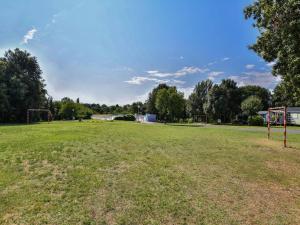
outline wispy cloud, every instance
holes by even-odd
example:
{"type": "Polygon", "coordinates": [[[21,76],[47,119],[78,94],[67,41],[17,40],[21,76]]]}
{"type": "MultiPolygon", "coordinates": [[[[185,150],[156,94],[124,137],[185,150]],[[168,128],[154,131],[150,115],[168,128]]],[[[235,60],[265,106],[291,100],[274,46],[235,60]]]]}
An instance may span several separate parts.
{"type": "Polygon", "coordinates": [[[137,77],[132,77],[130,80],[126,81],[123,82],[134,85],[141,85],[147,82],[163,83],[167,83],[171,85],[180,85],[185,83],[185,81],[173,79],[160,79],[152,77],[136,76],[137,77]]]}
{"type": "Polygon", "coordinates": [[[212,81],[216,80],[214,79],[219,76],[224,74],[224,72],[218,71],[213,71],[208,74],[208,79],[212,80],[212,81]]]}
{"type": "Polygon", "coordinates": [[[28,44],[29,40],[32,40],[34,37],[37,31],[38,30],[34,28],[30,30],[24,35],[22,42],[22,44],[28,44]]]}
{"type": "Polygon", "coordinates": [[[211,66],[217,63],[218,62],[214,61],[209,63],[206,65],[211,66]]]}
{"type": "Polygon", "coordinates": [[[158,83],[163,80],[161,80],[154,78],[145,77],[139,76],[135,76],[137,77],[133,77],[129,80],[127,81],[123,81],[130,84],[139,85],[140,85],[148,81],[153,81],[157,83],[158,83]]]}
{"type": "Polygon", "coordinates": [[[248,68],[249,70],[254,68],[256,66],[252,64],[249,64],[245,66],[247,70],[248,68]]]}
{"type": "Polygon", "coordinates": [[[216,60],[217,61],[213,61],[207,64],[207,66],[212,66],[221,62],[229,61],[231,59],[228,57],[224,57],[224,58],[216,60]]]}
{"type": "Polygon", "coordinates": [[[231,59],[228,57],[223,58],[221,61],[227,61],[231,59]]]}
{"type": "Polygon", "coordinates": [[[177,71],[173,72],[161,72],[157,70],[152,70],[146,71],[146,75],[132,77],[130,80],[124,81],[124,82],[135,85],[139,85],[143,84],[147,82],[163,83],[167,83],[171,85],[181,85],[185,83],[186,82],[182,80],[178,80],[178,78],[193,74],[202,74],[210,71],[206,68],[192,67],[183,67],[183,68],[177,71]]]}
{"type": "Polygon", "coordinates": [[[281,78],[279,77],[275,77],[269,72],[264,72],[252,71],[250,72],[246,72],[239,76],[231,76],[228,78],[235,80],[238,84],[239,86],[252,85],[258,85],[262,86],[266,88],[273,88],[280,82],[281,78]]]}
{"type": "Polygon", "coordinates": [[[156,70],[148,71],[147,72],[149,76],[154,77],[164,78],[167,77],[182,77],[187,75],[200,73],[204,73],[209,71],[210,70],[206,68],[192,67],[185,67],[175,72],[161,72],[156,70]]]}

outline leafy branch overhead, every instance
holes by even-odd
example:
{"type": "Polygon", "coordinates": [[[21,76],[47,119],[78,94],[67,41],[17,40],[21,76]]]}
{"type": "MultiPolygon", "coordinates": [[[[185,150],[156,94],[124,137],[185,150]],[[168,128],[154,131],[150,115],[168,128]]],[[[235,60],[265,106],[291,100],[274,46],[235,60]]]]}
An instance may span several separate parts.
{"type": "Polygon", "coordinates": [[[253,26],[258,29],[260,34],[256,42],[249,48],[253,50],[267,62],[274,62],[273,73],[276,76],[280,75],[283,78],[283,82],[290,87],[293,93],[293,97],[299,104],[300,100],[300,0],[257,0],[251,5],[245,8],[244,13],[246,19],[253,19],[253,26]]]}

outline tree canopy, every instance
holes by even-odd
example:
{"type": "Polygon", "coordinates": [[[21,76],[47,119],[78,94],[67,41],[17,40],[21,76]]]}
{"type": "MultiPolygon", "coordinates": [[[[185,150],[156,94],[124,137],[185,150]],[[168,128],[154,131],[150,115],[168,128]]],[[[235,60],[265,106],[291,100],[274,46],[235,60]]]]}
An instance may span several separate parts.
{"type": "Polygon", "coordinates": [[[294,89],[292,88],[290,83],[283,81],[275,87],[274,92],[272,98],[272,102],[274,106],[279,106],[277,107],[285,106],[289,106],[291,107],[296,106],[300,106],[300,96],[297,97],[299,98],[295,98],[294,93],[290,90],[294,89]]]}
{"type": "Polygon", "coordinates": [[[213,82],[211,80],[207,80],[197,83],[191,95],[189,96],[188,101],[188,111],[190,115],[191,116],[195,118],[196,116],[203,115],[204,113],[204,104],[206,104],[208,100],[208,94],[211,89],[213,86],[213,82]]]}
{"type": "Polygon", "coordinates": [[[246,19],[254,19],[254,27],[258,29],[260,35],[255,44],[249,47],[262,57],[265,61],[274,63],[273,72],[274,76],[282,76],[286,84],[290,87],[291,97],[295,101],[299,101],[300,91],[300,9],[300,0],[256,0],[253,4],[245,8],[244,12],[246,19]]]}
{"type": "Polygon", "coordinates": [[[179,119],[184,117],[185,107],[185,101],[183,93],[177,91],[176,87],[172,87],[167,89],[166,88],[160,89],[157,93],[155,105],[159,115],[159,118],[163,119],[165,121],[178,121],[179,119]]]}
{"type": "Polygon", "coordinates": [[[36,58],[30,55],[27,51],[23,51],[19,49],[9,50],[5,53],[3,58],[0,58],[0,86],[1,84],[0,97],[1,101],[0,106],[0,122],[24,122],[26,119],[26,111],[30,108],[44,108],[46,101],[46,91],[44,81],[42,78],[42,72],[36,58]]]}
{"type": "Polygon", "coordinates": [[[259,86],[253,85],[249,85],[241,87],[240,88],[241,100],[243,101],[249,97],[252,96],[256,96],[260,98],[262,102],[263,108],[266,109],[270,106],[271,100],[271,94],[269,90],[265,88],[259,86]]]}
{"type": "Polygon", "coordinates": [[[156,107],[156,99],[158,91],[162,89],[169,89],[169,86],[165,84],[159,84],[157,87],[152,90],[152,92],[150,92],[148,99],[146,102],[147,112],[153,114],[158,114],[158,109],[156,107]]]}
{"type": "Polygon", "coordinates": [[[223,79],[220,85],[215,84],[208,93],[208,100],[204,107],[204,112],[213,120],[221,119],[224,122],[231,122],[235,116],[239,114],[240,110],[240,91],[235,81],[228,79],[223,79]]]}
{"type": "Polygon", "coordinates": [[[241,108],[243,112],[244,113],[249,116],[251,117],[255,115],[257,112],[263,109],[263,105],[261,99],[259,97],[255,96],[250,96],[241,103],[241,108]]]}

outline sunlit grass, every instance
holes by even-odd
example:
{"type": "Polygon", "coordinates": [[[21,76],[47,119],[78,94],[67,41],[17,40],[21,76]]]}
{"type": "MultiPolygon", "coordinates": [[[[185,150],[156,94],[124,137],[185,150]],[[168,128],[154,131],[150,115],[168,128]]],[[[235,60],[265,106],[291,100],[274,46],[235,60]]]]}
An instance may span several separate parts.
{"type": "Polygon", "coordinates": [[[5,224],[216,224],[300,224],[300,134],[289,134],[289,148],[283,149],[281,140],[282,134],[274,133],[271,140],[267,140],[265,131],[254,132],[227,126],[197,127],[165,125],[145,125],[136,123],[110,122],[62,122],[46,123],[27,126],[0,126],[0,223],[5,224]]]}

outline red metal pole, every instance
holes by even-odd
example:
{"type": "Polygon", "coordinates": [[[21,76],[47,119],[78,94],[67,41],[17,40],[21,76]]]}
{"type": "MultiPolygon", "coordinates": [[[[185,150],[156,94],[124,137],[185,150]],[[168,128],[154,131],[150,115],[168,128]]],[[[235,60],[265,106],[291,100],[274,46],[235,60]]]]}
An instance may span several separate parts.
{"type": "Polygon", "coordinates": [[[267,119],[268,127],[268,139],[270,139],[270,109],[268,109],[267,119]]]}
{"type": "Polygon", "coordinates": [[[287,147],[287,107],[284,107],[284,147],[287,147]]]}

